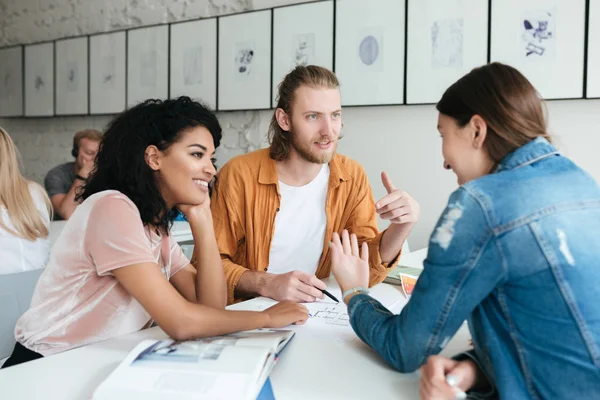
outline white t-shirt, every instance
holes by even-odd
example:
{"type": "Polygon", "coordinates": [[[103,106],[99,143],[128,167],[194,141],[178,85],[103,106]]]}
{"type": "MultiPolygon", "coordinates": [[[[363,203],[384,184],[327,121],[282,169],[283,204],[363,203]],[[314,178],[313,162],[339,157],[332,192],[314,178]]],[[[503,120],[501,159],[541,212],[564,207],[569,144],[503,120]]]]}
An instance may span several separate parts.
{"type": "MultiPolygon", "coordinates": [[[[0,227],[0,274],[9,274],[44,268],[49,258],[50,246],[48,238],[40,238],[34,241],[18,237],[12,233],[0,227]]],[[[29,190],[35,206],[40,213],[44,222],[49,229],[50,225],[50,220],[44,197],[39,186],[30,183],[29,190]]],[[[4,205],[0,205],[0,217],[5,226],[12,230],[15,230],[7,210],[4,205]]]]}
{"type": "Polygon", "coordinates": [[[312,274],[316,272],[323,250],[327,220],[325,208],[326,204],[330,171],[328,164],[324,164],[318,175],[309,183],[301,187],[288,186],[279,180],[279,188],[281,196],[280,209],[276,216],[274,234],[270,247],[268,273],[279,274],[297,270],[303,271],[312,274]]]}

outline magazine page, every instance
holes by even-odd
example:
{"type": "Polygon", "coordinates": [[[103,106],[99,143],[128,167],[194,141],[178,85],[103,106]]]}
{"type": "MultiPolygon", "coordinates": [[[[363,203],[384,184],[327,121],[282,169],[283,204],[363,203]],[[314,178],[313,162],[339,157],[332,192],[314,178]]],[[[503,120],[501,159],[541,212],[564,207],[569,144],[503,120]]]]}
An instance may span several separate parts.
{"type": "Polygon", "coordinates": [[[288,330],[262,329],[255,329],[257,330],[244,331],[231,334],[220,337],[223,343],[227,345],[241,346],[264,347],[269,349],[273,352],[278,353],[285,347],[289,341],[294,336],[295,332],[288,330]]]}

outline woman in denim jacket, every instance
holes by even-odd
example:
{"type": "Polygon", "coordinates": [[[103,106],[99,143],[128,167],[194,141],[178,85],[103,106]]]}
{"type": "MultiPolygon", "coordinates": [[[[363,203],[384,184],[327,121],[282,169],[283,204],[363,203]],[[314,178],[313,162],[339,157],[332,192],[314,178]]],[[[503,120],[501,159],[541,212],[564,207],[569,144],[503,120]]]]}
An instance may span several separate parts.
{"type": "Polygon", "coordinates": [[[437,105],[445,168],[455,172],[460,186],[452,195],[430,239],[427,260],[410,300],[399,315],[393,315],[378,302],[364,293],[368,282],[367,250],[364,245],[360,256],[356,240],[346,232],[333,238],[332,269],[342,289],[352,325],[358,336],[401,372],[411,372],[421,368],[420,394],[425,399],[451,399],[465,394],[513,399],[587,399],[600,397],[600,307],[596,293],[600,284],[600,189],[594,179],[553,147],[548,136],[542,101],[530,82],[514,68],[497,63],[475,69],[448,88],[437,105]],[[452,359],[437,356],[466,318],[472,335],[475,350],[452,359]]]}

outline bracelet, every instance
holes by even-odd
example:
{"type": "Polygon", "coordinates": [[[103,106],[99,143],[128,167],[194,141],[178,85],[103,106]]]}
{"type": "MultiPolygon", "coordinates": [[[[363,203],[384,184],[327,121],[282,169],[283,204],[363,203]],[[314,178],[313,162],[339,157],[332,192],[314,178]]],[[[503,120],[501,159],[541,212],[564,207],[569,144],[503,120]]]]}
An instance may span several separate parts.
{"type": "Polygon", "coordinates": [[[370,292],[367,288],[360,286],[356,286],[358,287],[355,287],[345,291],[342,295],[342,300],[343,300],[349,295],[354,293],[367,294],[370,292]]]}
{"type": "Polygon", "coordinates": [[[75,178],[81,180],[85,182],[87,181],[87,178],[83,178],[83,177],[77,174],[76,174],[75,178]]]}

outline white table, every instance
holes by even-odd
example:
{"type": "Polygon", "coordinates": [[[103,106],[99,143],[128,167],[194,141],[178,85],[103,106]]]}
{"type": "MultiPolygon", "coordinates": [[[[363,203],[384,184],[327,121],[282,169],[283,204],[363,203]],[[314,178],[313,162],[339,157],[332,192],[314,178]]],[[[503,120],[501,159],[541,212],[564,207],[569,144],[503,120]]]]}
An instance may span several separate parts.
{"type": "MultiPolygon", "coordinates": [[[[188,241],[193,240],[193,238],[189,224],[187,221],[174,221],[173,225],[171,229],[171,233],[174,239],[179,243],[188,241]]],[[[63,220],[59,221],[52,221],[51,223],[49,237],[50,245],[52,246],[62,231],[67,221],[63,220]]]]}
{"type": "MultiPolygon", "coordinates": [[[[392,369],[372,350],[365,345],[351,332],[333,331],[329,334],[310,329],[310,319],[306,326],[295,326],[296,336],[283,352],[271,375],[274,392],[277,400],[360,399],[418,399],[418,374],[401,374],[392,369]]],[[[95,389],[116,367],[136,344],[145,339],[162,339],[167,336],[156,327],[9,368],[0,371],[0,398],[13,400],[28,399],[60,400],[89,399],[95,389]]],[[[407,301],[396,287],[382,283],[373,289],[375,298],[382,296],[395,301],[392,311],[398,312],[407,301]]],[[[449,357],[468,348],[469,333],[464,325],[442,353],[449,357]]],[[[337,286],[331,278],[325,281],[330,287],[337,286]]],[[[230,308],[241,309],[245,307],[243,302],[230,308]]]]}

